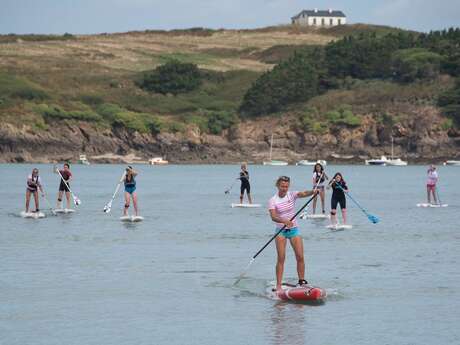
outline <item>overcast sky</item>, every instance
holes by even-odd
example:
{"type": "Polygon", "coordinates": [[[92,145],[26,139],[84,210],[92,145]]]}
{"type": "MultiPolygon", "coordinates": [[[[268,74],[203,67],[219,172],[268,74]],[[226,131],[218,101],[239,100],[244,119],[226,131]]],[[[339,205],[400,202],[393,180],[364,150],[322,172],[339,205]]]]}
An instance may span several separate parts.
{"type": "Polygon", "coordinates": [[[0,0],[0,34],[15,33],[19,34],[30,33],[43,33],[62,34],[66,32],[77,34],[86,34],[108,32],[123,32],[133,30],[158,29],[171,29],[197,27],[218,28],[251,28],[290,23],[290,18],[303,9],[326,9],[330,8],[343,11],[347,16],[350,23],[366,23],[387,25],[421,31],[437,30],[453,26],[460,26],[460,0],[346,0],[342,1],[332,0],[326,1],[276,0],[68,0],[0,0]]]}

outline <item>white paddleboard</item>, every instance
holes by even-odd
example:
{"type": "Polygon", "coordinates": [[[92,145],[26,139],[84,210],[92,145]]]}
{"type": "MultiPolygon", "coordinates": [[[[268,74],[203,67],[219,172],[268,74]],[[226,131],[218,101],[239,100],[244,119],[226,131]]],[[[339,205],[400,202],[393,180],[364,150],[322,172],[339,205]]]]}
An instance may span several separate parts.
{"type": "Polygon", "coordinates": [[[261,204],[240,204],[232,203],[231,206],[233,208],[237,207],[244,208],[256,208],[261,207],[261,204]]]}
{"type": "Polygon", "coordinates": [[[57,213],[62,213],[66,214],[70,213],[74,213],[75,211],[74,209],[70,209],[66,208],[64,209],[60,208],[62,209],[55,209],[54,212],[57,213]]]}
{"type": "Polygon", "coordinates": [[[120,220],[124,222],[139,222],[145,219],[141,216],[127,215],[129,216],[124,216],[120,217],[120,220]]]}
{"type": "Polygon", "coordinates": [[[339,230],[352,229],[352,225],[346,224],[334,224],[336,225],[331,224],[329,225],[328,225],[325,227],[331,230],[335,231],[339,230]]]}
{"type": "Polygon", "coordinates": [[[421,207],[425,208],[429,207],[433,208],[448,207],[448,204],[434,204],[424,203],[420,203],[416,205],[418,206],[416,207],[421,207]]]}
{"type": "Polygon", "coordinates": [[[329,219],[330,217],[330,215],[328,214],[307,214],[306,217],[308,219],[329,219]]]}
{"type": "Polygon", "coordinates": [[[27,212],[23,211],[20,213],[21,217],[26,218],[35,218],[33,219],[45,218],[45,214],[41,212],[27,212]]]}

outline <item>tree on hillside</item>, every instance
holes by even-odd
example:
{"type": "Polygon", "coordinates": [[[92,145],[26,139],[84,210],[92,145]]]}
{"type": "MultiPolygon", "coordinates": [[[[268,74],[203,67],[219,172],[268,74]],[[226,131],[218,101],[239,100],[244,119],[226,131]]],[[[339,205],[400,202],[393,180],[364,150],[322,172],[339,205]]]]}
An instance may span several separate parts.
{"type": "Polygon", "coordinates": [[[438,100],[438,104],[441,108],[444,114],[448,116],[454,120],[456,125],[460,127],[460,79],[457,79],[455,86],[451,89],[445,92],[440,95],[438,100]]]}
{"type": "Polygon", "coordinates": [[[433,79],[439,75],[440,65],[442,58],[439,54],[432,52],[422,48],[415,48],[411,49],[405,49],[396,51],[392,57],[392,66],[394,79],[401,82],[412,82],[421,79],[433,79]]]}
{"type": "Polygon", "coordinates": [[[318,94],[319,83],[318,80],[318,73],[307,56],[297,52],[290,58],[282,62],[258,78],[246,93],[239,110],[243,115],[256,116],[276,112],[281,110],[286,106],[290,104],[305,101],[318,94]]]}
{"type": "Polygon", "coordinates": [[[184,63],[174,60],[156,68],[155,70],[145,73],[142,79],[139,83],[140,87],[146,90],[164,94],[170,93],[175,95],[192,91],[198,88],[202,82],[202,77],[197,65],[190,63],[184,63]]]}

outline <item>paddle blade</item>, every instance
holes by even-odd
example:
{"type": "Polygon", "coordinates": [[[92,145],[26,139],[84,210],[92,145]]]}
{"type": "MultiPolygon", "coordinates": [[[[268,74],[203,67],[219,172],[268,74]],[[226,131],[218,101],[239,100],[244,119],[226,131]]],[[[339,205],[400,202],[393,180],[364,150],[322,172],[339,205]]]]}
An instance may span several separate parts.
{"type": "Polygon", "coordinates": [[[379,218],[376,216],[372,215],[368,215],[368,218],[371,222],[375,224],[379,223],[379,218]]]}
{"type": "Polygon", "coordinates": [[[76,196],[73,197],[74,203],[77,207],[78,206],[81,204],[80,198],[79,200],[76,196]]]}
{"type": "Polygon", "coordinates": [[[256,259],[252,258],[251,259],[249,263],[243,272],[242,272],[234,283],[233,286],[236,286],[245,276],[249,268],[254,261],[256,259]]]}

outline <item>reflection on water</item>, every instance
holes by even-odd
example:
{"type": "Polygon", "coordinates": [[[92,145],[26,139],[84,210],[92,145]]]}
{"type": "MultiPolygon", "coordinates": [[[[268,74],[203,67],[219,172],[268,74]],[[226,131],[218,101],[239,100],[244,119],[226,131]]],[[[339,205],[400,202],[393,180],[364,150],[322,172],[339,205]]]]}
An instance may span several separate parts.
{"type": "Polygon", "coordinates": [[[276,345],[284,345],[288,343],[294,345],[304,345],[307,338],[307,332],[308,324],[305,319],[305,313],[308,313],[312,307],[300,304],[292,304],[279,302],[274,304],[270,317],[272,328],[271,344],[276,345]]]}

